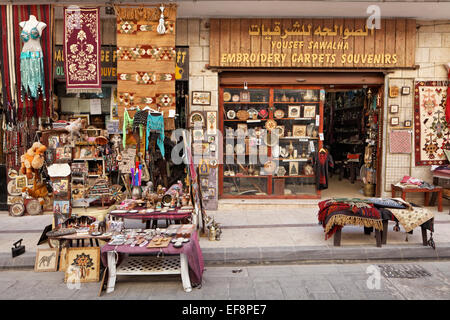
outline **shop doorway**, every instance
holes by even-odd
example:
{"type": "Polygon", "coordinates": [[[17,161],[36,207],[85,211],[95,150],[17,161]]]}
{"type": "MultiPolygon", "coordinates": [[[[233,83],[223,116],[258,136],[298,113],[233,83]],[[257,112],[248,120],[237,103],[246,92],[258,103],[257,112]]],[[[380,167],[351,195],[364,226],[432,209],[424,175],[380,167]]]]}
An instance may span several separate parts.
{"type": "Polygon", "coordinates": [[[326,98],[324,106],[324,146],[333,158],[334,166],[329,168],[328,188],[322,191],[322,198],[341,197],[351,198],[356,197],[373,196],[377,194],[377,179],[381,154],[380,149],[381,144],[379,140],[381,127],[382,93],[382,87],[353,86],[351,87],[330,88],[326,89],[326,98]]]}

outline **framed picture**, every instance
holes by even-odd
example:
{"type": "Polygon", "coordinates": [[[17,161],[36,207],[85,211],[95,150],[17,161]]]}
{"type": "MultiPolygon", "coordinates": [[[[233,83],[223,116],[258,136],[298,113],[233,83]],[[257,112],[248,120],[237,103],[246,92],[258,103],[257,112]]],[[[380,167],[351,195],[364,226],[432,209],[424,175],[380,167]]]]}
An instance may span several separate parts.
{"type": "Polygon", "coordinates": [[[405,120],[404,123],[404,127],[412,127],[412,121],[410,120],[405,120]]]}
{"type": "Polygon", "coordinates": [[[398,113],[399,109],[399,105],[390,105],[390,113],[393,114],[394,114],[398,113]]]}
{"type": "Polygon", "coordinates": [[[216,189],[214,188],[209,188],[209,194],[211,198],[215,198],[216,196],[216,189]]]}
{"type": "Polygon", "coordinates": [[[410,93],[410,87],[408,86],[404,86],[401,91],[402,95],[409,95],[410,93]]]}
{"type": "Polygon", "coordinates": [[[27,176],[25,175],[19,175],[21,176],[17,176],[16,180],[15,178],[16,185],[16,189],[19,190],[23,190],[21,189],[27,187],[28,183],[27,180],[27,176]]]}
{"type": "Polygon", "coordinates": [[[70,213],[70,202],[65,200],[58,200],[53,202],[53,212],[56,214],[60,214],[66,217],[69,217],[70,213]]]}
{"type": "Polygon", "coordinates": [[[390,87],[389,88],[389,96],[390,98],[394,98],[398,97],[399,93],[399,87],[397,86],[392,86],[390,87]]]}
{"type": "Polygon", "coordinates": [[[63,196],[67,195],[68,191],[69,184],[69,180],[65,179],[61,179],[53,182],[53,193],[57,196],[63,196]]]}
{"type": "Polygon", "coordinates": [[[243,102],[248,102],[252,101],[250,99],[250,92],[248,91],[243,91],[241,92],[240,93],[240,101],[243,102]]]}
{"type": "Polygon", "coordinates": [[[82,283],[87,282],[98,282],[100,279],[100,247],[83,247],[79,248],[67,248],[67,255],[65,277],[65,282],[73,283],[77,281],[82,283]]]}
{"type": "Polygon", "coordinates": [[[316,115],[316,109],[315,105],[307,105],[303,107],[303,117],[306,118],[314,118],[316,115]]]}
{"type": "Polygon", "coordinates": [[[59,253],[57,248],[52,248],[50,249],[38,249],[36,256],[34,271],[37,272],[52,272],[57,271],[59,253]]]}
{"type": "Polygon", "coordinates": [[[205,127],[205,118],[203,112],[196,111],[191,113],[188,120],[189,120],[188,124],[190,128],[201,128],[205,127]]]}
{"type": "Polygon", "coordinates": [[[55,148],[59,147],[59,136],[57,135],[52,135],[54,136],[49,136],[48,141],[48,148],[51,149],[57,149],[55,148]]]}
{"type": "Polygon", "coordinates": [[[288,117],[291,118],[296,118],[300,117],[300,106],[288,106],[288,117]]]}
{"type": "Polygon", "coordinates": [[[213,111],[209,111],[207,112],[206,113],[207,132],[208,135],[215,135],[217,132],[217,112],[213,111]]]}
{"type": "Polygon", "coordinates": [[[69,146],[63,146],[65,147],[60,147],[56,148],[56,154],[55,156],[56,160],[62,160],[67,161],[72,159],[72,148],[69,146]]]}
{"type": "Polygon", "coordinates": [[[292,136],[295,137],[304,137],[306,136],[307,126],[305,125],[293,125],[292,130],[292,136]]]}
{"type": "Polygon", "coordinates": [[[293,161],[289,163],[289,175],[291,176],[295,175],[299,175],[299,162],[295,161],[293,161]]]}
{"type": "Polygon", "coordinates": [[[206,159],[201,159],[199,163],[199,174],[202,175],[208,175],[209,173],[209,161],[206,159]]]}
{"type": "Polygon", "coordinates": [[[67,267],[67,252],[68,248],[61,248],[60,252],[59,267],[58,271],[61,271],[65,272],[67,267]]]}
{"type": "Polygon", "coordinates": [[[193,140],[196,141],[203,141],[204,139],[204,130],[202,129],[194,129],[192,130],[193,140]]]}
{"type": "Polygon", "coordinates": [[[192,94],[192,105],[211,105],[211,92],[207,91],[193,91],[192,94]]]}
{"type": "Polygon", "coordinates": [[[392,117],[390,122],[392,126],[396,126],[399,125],[399,117],[392,117]]]}
{"type": "Polygon", "coordinates": [[[71,122],[75,121],[79,118],[81,118],[82,122],[82,128],[84,129],[88,126],[90,125],[90,121],[89,114],[79,114],[77,115],[73,115],[69,117],[69,122],[71,122]]]}

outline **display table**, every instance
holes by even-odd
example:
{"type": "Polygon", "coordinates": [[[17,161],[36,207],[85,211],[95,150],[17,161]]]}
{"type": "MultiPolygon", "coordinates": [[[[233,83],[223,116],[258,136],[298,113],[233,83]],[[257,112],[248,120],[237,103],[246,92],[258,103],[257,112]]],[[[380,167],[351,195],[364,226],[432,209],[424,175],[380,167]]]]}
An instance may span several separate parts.
{"type": "Polygon", "coordinates": [[[430,201],[430,193],[437,193],[438,197],[438,211],[443,212],[442,201],[443,188],[439,186],[436,186],[432,189],[420,188],[397,186],[393,184],[391,184],[392,199],[396,197],[396,193],[397,191],[401,192],[401,198],[406,201],[406,193],[424,193],[425,201],[425,206],[428,206],[430,201]]]}
{"type": "Polygon", "coordinates": [[[62,248],[62,242],[68,242],[70,247],[74,246],[73,245],[73,241],[77,241],[77,247],[81,245],[83,248],[85,245],[85,240],[89,240],[91,247],[95,246],[94,245],[94,240],[96,246],[100,246],[99,241],[99,240],[104,241],[108,241],[112,238],[109,236],[97,236],[87,235],[69,234],[71,235],[55,236],[48,236],[50,248],[54,246],[54,242],[56,241],[59,243],[58,247],[62,248]]]}
{"type": "MultiPolygon", "coordinates": [[[[110,212],[110,215],[117,218],[126,219],[139,219],[146,222],[146,228],[150,228],[150,223],[157,220],[169,220],[177,222],[189,223],[189,219],[191,218],[192,212],[187,213],[185,212],[179,212],[179,210],[163,213],[159,212],[149,213],[120,213],[110,212]]],[[[140,212],[146,211],[144,210],[138,211],[140,212]]]]}
{"type": "Polygon", "coordinates": [[[117,276],[122,275],[152,275],[175,274],[181,274],[183,287],[186,292],[190,292],[193,286],[201,285],[204,266],[203,256],[200,247],[197,233],[195,231],[191,236],[190,241],[186,243],[180,248],[175,248],[171,242],[167,248],[151,248],[135,246],[123,245],[118,246],[106,245],[101,248],[101,257],[103,265],[108,268],[108,274],[107,293],[113,292],[117,276]]]}

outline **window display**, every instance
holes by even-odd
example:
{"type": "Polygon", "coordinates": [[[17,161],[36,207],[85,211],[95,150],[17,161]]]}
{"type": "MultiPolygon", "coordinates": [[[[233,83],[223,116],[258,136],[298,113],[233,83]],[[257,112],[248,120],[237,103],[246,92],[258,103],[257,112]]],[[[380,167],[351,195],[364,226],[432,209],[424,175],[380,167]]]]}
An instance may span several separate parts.
{"type": "Polygon", "coordinates": [[[322,132],[320,92],[319,88],[307,89],[300,87],[286,89],[282,88],[266,87],[244,89],[233,87],[221,88],[222,124],[223,140],[223,166],[220,192],[222,197],[271,197],[271,196],[311,198],[319,197],[316,185],[315,173],[313,167],[313,154],[318,151],[321,145],[318,134],[322,132]],[[278,182],[283,178],[283,183],[278,182]]]}

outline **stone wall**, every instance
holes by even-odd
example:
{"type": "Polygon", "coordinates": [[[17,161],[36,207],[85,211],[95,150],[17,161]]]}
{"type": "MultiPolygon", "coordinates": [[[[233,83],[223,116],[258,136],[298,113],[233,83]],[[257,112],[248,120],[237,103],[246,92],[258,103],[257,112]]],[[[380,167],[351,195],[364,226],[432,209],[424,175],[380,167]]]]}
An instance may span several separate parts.
{"type": "MultiPolygon", "coordinates": [[[[191,106],[190,111],[201,111],[205,112],[205,117],[207,111],[218,111],[218,73],[208,70],[206,65],[209,64],[209,20],[205,19],[177,19],[176,28],[176,46],[189,46],[189,87],[190,97],[192,97],[192,91],[207,91],[211,92],[211,106],[191,106]]],[[[212,210],[216,210],[218,206],[218,202],[217,198],[218,192],[218,168],[216,169],[210,169],[210,175],[206,176],[201,176],[201,178],[207,178],[209,188],[215,189],[215,195],[210,197],[205,201],[206,209],[212,210]]],[[[216,143],[216,152],[210,157],[218,159],[218,145],[216,143]]]]}
{"type": "MultiPolygon", "coordinates": [[[[403,126],[404,120],[411,120],[414,126],[413,115],[414,93],[414,86],[416,81],[429,81],[433,80],[438,81],[447,80],[447,72],[443,64],[450,61],[450,21],[417,21],[416,48],[416,64],[420,67],[416,70],[398,70],[388,75],[386,79],[387,88],[390,86],[396,86],[400,87],[407,86],[411,88],[411,95],[400,95],[396,98],[388,98],[384,114],[385,122],[384,138],[386,149],[384,161],[385,165],[385,171],[382,196],[390,196],[391,184],[399,181],[404,175],[408,175],[419,178],[431,183],[433,178],[429,166],[415,166],[414,152],[411,154],[393,154],[389,153],[389,131],[395,127],[390,126],[389,121],[392,116],[398,116],[400,121],[400,126],[403,126]],[[400,106],[398,114],[394,115],[389,114],[389,106],[396,104],[400,106]]],[[[423,195],[407,195],[419,203],[423,203],[423,195]]],[[[414,139],[412,148],[414,149],[414,139]]]]}

